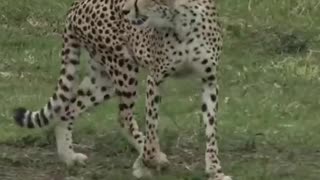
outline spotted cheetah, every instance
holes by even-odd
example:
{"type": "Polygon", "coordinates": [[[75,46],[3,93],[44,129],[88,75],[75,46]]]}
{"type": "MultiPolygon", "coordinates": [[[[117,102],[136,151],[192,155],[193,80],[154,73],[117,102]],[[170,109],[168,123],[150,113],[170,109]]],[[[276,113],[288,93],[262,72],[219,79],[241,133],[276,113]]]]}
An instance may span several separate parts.
{"type": "Polygon", "coordinates": [[[122,129],[140,154],[133,166],[133,175],[138,178],[151,175],[149,168],[165,166],[169,163],[165,154],[161,151],[157,131],[158,127],[160,95],[159,87],[166,78],[185,67],[191,67],[202,80],[202,117],[205,124],[206,139],[206,150],[205,154],[206,172],[211,180],[232,180],[223,173],[218,156],[218,146],[216,138],[218,99],[217,67],[222,47],[222,37],[216,8],[214,0],[80,0],[74,2],[67,15],[66,25],[63,34],[62,62],[60,75],[55,92],[46,105],[38,111],[30,111],[20,107],[15,110],[14,117],[17,124],[23,127],[32,128],[38,128],[46,126],[56,119],[55,124],[55,131],[58,153],[62,160],[68,165],[72,165],[76,163],[83,163],[87,159],[86,155],[74,152],[72,145],[72,131],[74,120],[89,108],[95,106],[115,96],[119,96],[119,121],[122,129]],[[146,94],[146,130],[145,135],[140,131],[134,116],[133,109],[136,104],[139,67],[148,70],[146,94]],[[88,75],[79,83],[78,71],[81,48],[85,49],[90,55],[88,75]]]}

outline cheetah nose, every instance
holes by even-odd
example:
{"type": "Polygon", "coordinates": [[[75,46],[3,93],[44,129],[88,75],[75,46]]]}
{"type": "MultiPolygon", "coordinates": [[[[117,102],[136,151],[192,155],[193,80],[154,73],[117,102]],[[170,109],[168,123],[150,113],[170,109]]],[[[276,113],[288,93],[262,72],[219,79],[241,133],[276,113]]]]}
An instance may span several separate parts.
{"type": "Polygon", "coordinates": [[[130,12],[130,10],[122,10],[122,12],[124,15],[128,15],[130,12]]]}

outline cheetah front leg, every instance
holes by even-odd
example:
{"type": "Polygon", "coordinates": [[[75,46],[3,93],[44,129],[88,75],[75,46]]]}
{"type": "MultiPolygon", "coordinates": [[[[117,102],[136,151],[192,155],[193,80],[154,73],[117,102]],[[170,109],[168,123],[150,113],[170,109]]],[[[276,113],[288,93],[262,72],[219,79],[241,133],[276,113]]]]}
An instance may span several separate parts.
{"type": "Polygon", "coordinates": [[[127,139],[135,148],[139,153],[142,151],[144,139],[144,135],[139,129],[138,123],[136,121],[133,113],[135,104],[137,99],[137,89],[138,81],[136,75],[138,71],[138,66],[129,64],[124,67],[123,74],[116,78],[119,80],[115,80],[117,88],[117,94],[119,97],[120,102],[119,103],[119,121],[122,131],[124,135],[127,139]],[[123,79],[123,76],[128,77],[123,79]]]}
{"type": "Polygon", "coordinates": [[[133,173],[135,177],[140,178],[149,174],[147,167],[153,167],[160,168],[168,165],[169,162],[166,155],[160,151],[159,138],[157,134],[158,124],[158,116],[160,99],[161,99],[158,87],[160,81],[156,81],[152,76],[148,76],[147,81],[146,104],[146,137],[144,141],[144,145],[143,150],[137,160],[135,161],[133,169],[134,169],[133,173]]]}
{"type": "Polygon", "coordinates": [[[56,141],[57,145],[58,154],[61,160],[66,163],[67,166],[72,166],[76,164],[84,165],[86,160],[87,160],[87,156],[81,153],[78,153],[74,152],[72,142],[72,136],[73,122],[70,118],[70,120],[66,120],[58,122],[55,128],[56,141]]]}
{"type": "MultiPolygon", "coordinates": [[[[201,108],[202,114],[202,118],[204,122],[205,128],[206,141],[205,164],[206,172],[209,176],[209,180],[231,180],[231,177],[225,175],[223,172],[220,161],[218,155],[219,152],[217,138],[217,122],[218,100],[218,93],[217,72],[216,68],[218,61],[219,53],[210,53],[206,55],[203,51],[203,59],[197,59],[197,61],[193,61],[195,69],[198,71],[202,79],[203,86],[202,87],[202,104],[201,108]]],[[[217,48],[210,48],[214,50],[217,48]]],[[[205,51],[205,48],[201,50],[205,51]]],[[[207,52],[211,52],[208,49],[207,52]]]]}
{"type": "Polygon", "coordinates": [[[205,158],[206,168],[206,172],[209,176],[209,180],[231,180],[231,177],[224,175],[218,156],[218,143],[216,138],[217,132],[217,118],[216,113],[218,105],[218,88],[215,80],[211,80],[210,77],[216,77],[213,75],[206,77],[210,80],[206,80],[203,85],[202,102],[202,116],[205,126],[205,132],[207,141],[206,142],[206,149],[205,158]]]}

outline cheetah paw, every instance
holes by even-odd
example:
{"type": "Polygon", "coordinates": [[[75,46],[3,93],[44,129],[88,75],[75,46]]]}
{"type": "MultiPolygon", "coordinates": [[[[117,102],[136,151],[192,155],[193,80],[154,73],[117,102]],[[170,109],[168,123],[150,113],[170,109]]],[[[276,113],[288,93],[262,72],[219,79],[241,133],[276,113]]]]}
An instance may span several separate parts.
{"type": "MultiPolygon", "coordinates": [[[[74,153],[67,158],[63,158],[63,160],[69,168],[70,167],[75,165],[79,165],[83,166],[85,165],[88,158],[85,154],[79,153],[74,153]]],[[[66,157],[65,155],[64,157],[66,157]]]]}
{"type": "Polygon", "coordinates": [[[75,153],[73,156],[74,161],[76,164],[85,165],[88,158],[85,154],[79,153],[75,153]]]}
{"type": "Polygon", "coordinates": [[[221,176],[223,177],[213,178],[209,178],[209,180],[231,180],[233,179],[229,176],[221,176]]]}
{"type": "Polygon", "coordinates": [[[146,177],[148,178],[152,177],[152,174],[149,168],[146,167],[143,163],[141,158],[138,158],[135,162],[133,166],[133,176],[137,178],[138,179],[146,177]]]}
{"type": "Polygon", "coordinates": [[[169,166],[170,163],[168,159],[166,154],[162,152],[161,151],[157,159],[157,170],[159,171],[164,169],[169,166]]]}

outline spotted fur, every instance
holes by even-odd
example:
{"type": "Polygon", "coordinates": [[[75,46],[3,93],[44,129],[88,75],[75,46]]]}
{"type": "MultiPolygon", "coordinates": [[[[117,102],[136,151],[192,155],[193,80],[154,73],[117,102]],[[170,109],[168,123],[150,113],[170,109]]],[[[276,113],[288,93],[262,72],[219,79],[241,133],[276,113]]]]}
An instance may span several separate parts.
{"type": "Polygon", "coordinates": [[[161,151],[157,132],[159,115],[159,106],[161,99],[159,87],[166,78],[186,67],[193,69],[202,80],[202,115],[205,125],[206,139],[206,151],[205,155],[206,169],[210,180],[231,180],[230,176],[225,176],[222,170],[218,156],[218,146],[216,138],[218,99],[217,67],[222,47],[222,41],[221,30],[217,20],[218,16],[214,0],[81,0],[74,3],[69,11],[63,36],[62,62],[60,75],[56,91],[45,106],[38,111],[29,111],[24,108],[16,109],[14,118],[19,126],[30,128],[36,128],[46,126],[55,119],[57,119],[55,128],[58,152],[63,161],[70,165],[77,163],[83,163],[87,158],[84,154],[73,152],[72,141],[72,127],[75,119],[89,108],[116,96],[120,98],[119,109],[119,122],[128,139],[136,148],[140,154],[133,166],[133,175],[139,178],[150,175],[149,168],[163,166],[169,164],[166,155],[161,151]],[[138,82],[137,75],[141,66],[150,72],[147,78],[146,101],[146,131],[145,135],[140,131],[134,116],[133,111],[137,97],[137,88],[138,82]],[[85,49],[90,54],[88,75],[78,84],[78,68],[81,48],[85,49]]]}

